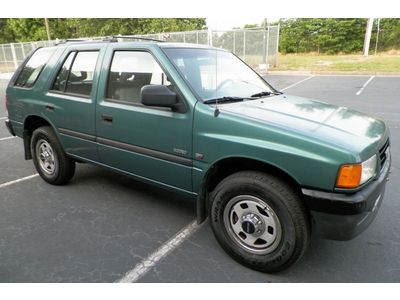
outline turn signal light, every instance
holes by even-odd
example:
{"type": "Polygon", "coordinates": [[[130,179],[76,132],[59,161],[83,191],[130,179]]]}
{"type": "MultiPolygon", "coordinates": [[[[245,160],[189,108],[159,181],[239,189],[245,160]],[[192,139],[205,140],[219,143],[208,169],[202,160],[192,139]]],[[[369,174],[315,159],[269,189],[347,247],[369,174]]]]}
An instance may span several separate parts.
{"type": "Polygon", "coordinates": [[[360,164],[353,164],[349,165],[342,165],[340,168],[336,184],[336,187],[343,188],[355,188],[359,186],[361,181],[362,169],[362,165],[360,164]]]}

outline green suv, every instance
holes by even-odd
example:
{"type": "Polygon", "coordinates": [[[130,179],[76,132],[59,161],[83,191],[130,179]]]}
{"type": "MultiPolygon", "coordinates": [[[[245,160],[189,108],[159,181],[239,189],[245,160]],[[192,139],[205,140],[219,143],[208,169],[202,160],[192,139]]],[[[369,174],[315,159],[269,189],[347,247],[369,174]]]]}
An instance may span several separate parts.
{"type": "Polygon", "coordinates": [[[74,174],[76,162],[88,162],[170,190],[185,194],[196,199],[198,221],[202,222],[208,216],[216,238],[224,250],[235,259],[251,268],[267,272],[283,270],[299,260],[308,246],[311,233],[330,239],[347,240],[362,232],[375,217],[382,202],[391,162],[388,127],[380,120],[350,109],[281,93],[275,89],[236,56],[225,50],[196,45],[150,42],[120,42],[111,39],[98,42],[66,42],[54,47],[37,49],[27,58],[15,73],[5,94],[9,118],[6,123],[11,134],[23,138],[26,159],[32,159],[39,175],[48,183],[56,185],[66,184],[74,174]]]}

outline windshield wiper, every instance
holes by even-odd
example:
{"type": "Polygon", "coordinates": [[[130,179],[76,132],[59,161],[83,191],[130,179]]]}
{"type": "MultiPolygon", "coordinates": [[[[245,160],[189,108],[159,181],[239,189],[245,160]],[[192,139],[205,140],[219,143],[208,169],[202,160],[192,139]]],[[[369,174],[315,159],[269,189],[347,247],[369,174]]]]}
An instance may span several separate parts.
{"type": "Polygon", "coordinates": [[[283,93],[279,92],[275,92],[263,91],[258,93],[257,93],[250,96],[251,97],[259,98],[268,96],[273,95],[279,95],[283,93]]]}
{"type": "Polygon", "coordinates": [[[267,91],[264,91],[251,95],[251,97],[260,97],[269,96],[273,93],[267,91]]]}
{"type": "Polygon", "coordinates": [[[226,96],[224,97],[222,97],[205,100],[203,103],[206,104],[215,104],[216,102],[220,103],[229,102],[237,102],[245,100],[247,98],[242,97],[226,96]]]}

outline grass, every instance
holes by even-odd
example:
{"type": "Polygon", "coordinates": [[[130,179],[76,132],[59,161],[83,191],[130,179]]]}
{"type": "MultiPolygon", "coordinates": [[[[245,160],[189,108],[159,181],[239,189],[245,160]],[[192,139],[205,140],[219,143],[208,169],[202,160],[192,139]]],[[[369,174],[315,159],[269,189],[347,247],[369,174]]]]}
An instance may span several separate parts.
{"type": "Polygon", "coordinates": [[[294,71],[327,72],[372,73],[381,73],[400,74],[400,53],[397,51],[391,51],[389,52],[365,57],[361,54],[343,55],[320,55],[312,53],[306,54],[288,54],[284,55],[280,54],[278,57],[278,66],[269,68],[272,71],[294,71]]]}

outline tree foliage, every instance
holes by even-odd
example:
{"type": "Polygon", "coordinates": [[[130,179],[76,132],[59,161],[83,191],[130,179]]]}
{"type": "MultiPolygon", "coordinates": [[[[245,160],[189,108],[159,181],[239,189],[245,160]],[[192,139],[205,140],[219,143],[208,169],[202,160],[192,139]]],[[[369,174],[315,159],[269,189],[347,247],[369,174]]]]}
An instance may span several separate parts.
{"type": "MultiPolygon", "coordinates": [[[[103,36],[117,34],[140,34],[179,31],[196,30],[205,28],[206,23],[204,18],[122,18],[118,19],[114,18],[70,18],[52,19],[48,19],[51,38],[56,39],[103,36]]],[[[46,40],[47,36],[44,19],[40,18],[16,18],[12,19],[0,19],[0,42],[20,42],[29,41],[46,40]]]]}
{"type": "MultiPolygon", "coordinates": [[[[314,52],[330,54],[343,53],[362,52],[367,21],[367,19],[353,18],[338,19],[326,18],[305,18],[303,19],[287,19],[281,21],[280,44],[280,52],[285,53],[295,53],[314,52]]],[[[380,23],[381,27],[379,42],[379,50],[385,50],[393,48],[400,48],[400,19],[381,19],[380,23]]],[[[373,47],[376,35],[376,19],[371,41],[371,48],[373,47]]]]}
{"type": "MultiPolygon", "coordinates": [[[[383,51],[393,49],[400,49],[400,18],[396,19],[382,19],[380,20],[378,44],[378,51],[383,51]]],[[[377,20],[375,20],[374,29],[372,33],[371,43],[371,47],[375,45],[377,34],[377,20]]]]}
{"type": "Polygon", "coordinates": [[[306,19],[291,19],[281,22],[280,45],[280,52],[285,53],[314,52],[331,54],[340,52],[349,53],[362,50],[367,19],[326,19],[308,18],[306,19]]]}

